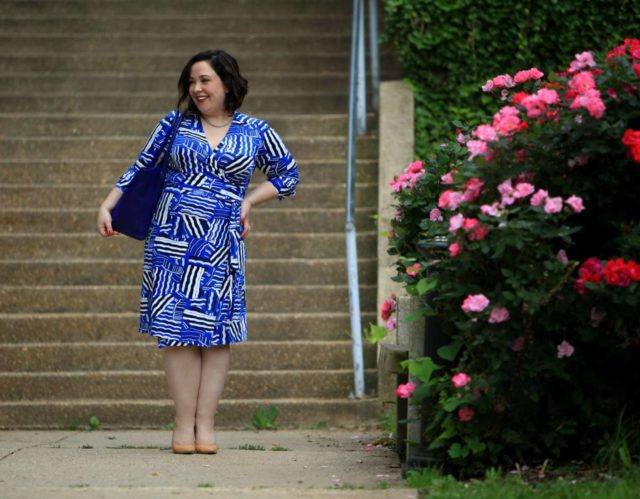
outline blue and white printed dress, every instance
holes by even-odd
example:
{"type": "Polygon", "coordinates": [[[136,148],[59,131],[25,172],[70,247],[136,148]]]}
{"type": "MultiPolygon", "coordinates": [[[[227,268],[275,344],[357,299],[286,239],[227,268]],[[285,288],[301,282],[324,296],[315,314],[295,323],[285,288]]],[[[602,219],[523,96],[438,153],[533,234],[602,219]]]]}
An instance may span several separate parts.
{"type": "MultiPolygon", "coordinates": [[[[299,176],[297,164],[277,133],[266,121],[235,111],[229,130],[213,151],[210,146],[198,115],[189,113],[184,116],[173,143],[164,189],[157,207],[145,242],[140,307],[139,331],[158,338],[158,347],[194,345],[207,347],[245,341],[247,337],[245,297],[245,243],[241,236],[243,228],[240,222],[241,204],[253,172],[257,166],[277,189],[279,199],[294,195],[299,176]]],[[[136,162],[124,172],[115,186],[124,191],[137,172],[154,164],[162,151],[162,145],[175,117],[175,111],[171,111],[155,127],[136,162]]]]}

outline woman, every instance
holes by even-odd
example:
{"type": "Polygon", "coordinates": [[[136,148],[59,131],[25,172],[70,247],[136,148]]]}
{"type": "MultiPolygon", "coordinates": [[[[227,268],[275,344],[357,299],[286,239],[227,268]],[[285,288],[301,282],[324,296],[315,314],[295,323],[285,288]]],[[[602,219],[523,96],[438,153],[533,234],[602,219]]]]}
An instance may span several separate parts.
{"type": "MultiPolygon", "coordinates": [[[[222,50],[199,52],[186,63],[178,82],[179,92],[178,109],[185,109],[171,151],[165,186],[145,241],[139,331],[157,337],[176,413],[171,447],[175,453],[217,453],[214,435],[214,416],[225,382],[229,364],[229,344],[247,340],[244,281],[245,267],[245,239],[251,228],[249,217],[252,207],[273,199],[294,195],[299,176],[297,164],[276,132],[263,120],[246,115],[238,111],[248,90],[247,80],[242,77],[236,59],[222,50]],[[267,179],[246,195],[249,180],[256,167],[266,174],[267,179]]],[[[99,209],[97,230],[103,238],[117,234],[111,227],[111,211],[127,186],[139,170],[154,165],[177,112],[172,110],[157,124],[136,162],[122,175],[99,209]]]]}

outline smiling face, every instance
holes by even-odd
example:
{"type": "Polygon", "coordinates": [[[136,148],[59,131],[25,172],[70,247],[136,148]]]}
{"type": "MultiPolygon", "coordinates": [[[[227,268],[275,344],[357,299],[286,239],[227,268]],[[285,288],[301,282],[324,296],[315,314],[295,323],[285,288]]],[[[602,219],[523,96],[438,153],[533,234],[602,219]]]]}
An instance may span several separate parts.
{"type": "Polygon", "coordinates": [[[207,61],[199,61],[191,67],[189,82],[189,95],[202,115],[216,117],[226,114],[224,107],[224,102],[226,93],[226,89],[222,81],[207,61]]]}

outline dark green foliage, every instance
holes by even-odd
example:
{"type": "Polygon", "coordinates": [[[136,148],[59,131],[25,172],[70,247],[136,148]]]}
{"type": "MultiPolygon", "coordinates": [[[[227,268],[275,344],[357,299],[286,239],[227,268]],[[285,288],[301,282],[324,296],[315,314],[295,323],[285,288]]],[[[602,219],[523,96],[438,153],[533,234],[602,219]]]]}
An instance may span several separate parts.
{"type": "Polygon", "coordinates": [[[612,47],[624,38],[637,37],[640,32],[640,2],[633,0],[596,0],[588,2],[577,0],[526,0],[515,2],[500,0],[387,0],[385,4],[386,15],[383,39],[393,44],[399,52],[405,76],[414,87],[416,103],[416,158],[426,158],[440,142],[451,137],[454,131],[451,121],[478,122],[491,108],[491,99],[479,90],[486,80],[500,74],[536,67],[546,74],[561,67],[577,53],[593,47],[612,47]]]}

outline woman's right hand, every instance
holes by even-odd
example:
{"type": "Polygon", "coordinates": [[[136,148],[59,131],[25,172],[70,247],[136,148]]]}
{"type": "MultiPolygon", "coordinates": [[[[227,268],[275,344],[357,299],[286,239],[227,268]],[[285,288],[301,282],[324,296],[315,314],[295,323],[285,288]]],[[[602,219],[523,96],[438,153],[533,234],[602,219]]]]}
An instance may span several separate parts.
{"type": "Polygon", "coordinates": [[[119,232],[112,230],[112,219],[110,211],[105,206],[101,206],[98,213],[97,224],[97,229],[100,235],[104,237],[107,237],[120,234],[119,232]]]}
{"type": "Polygon", "coordinates": [[[97,229],[99,234],[104,237],[118,235],[119,232],[112,230],[112,221],[111,212],[124,192],[118,187],[115,186],[100,206],[97,219],[97,229]]]}

